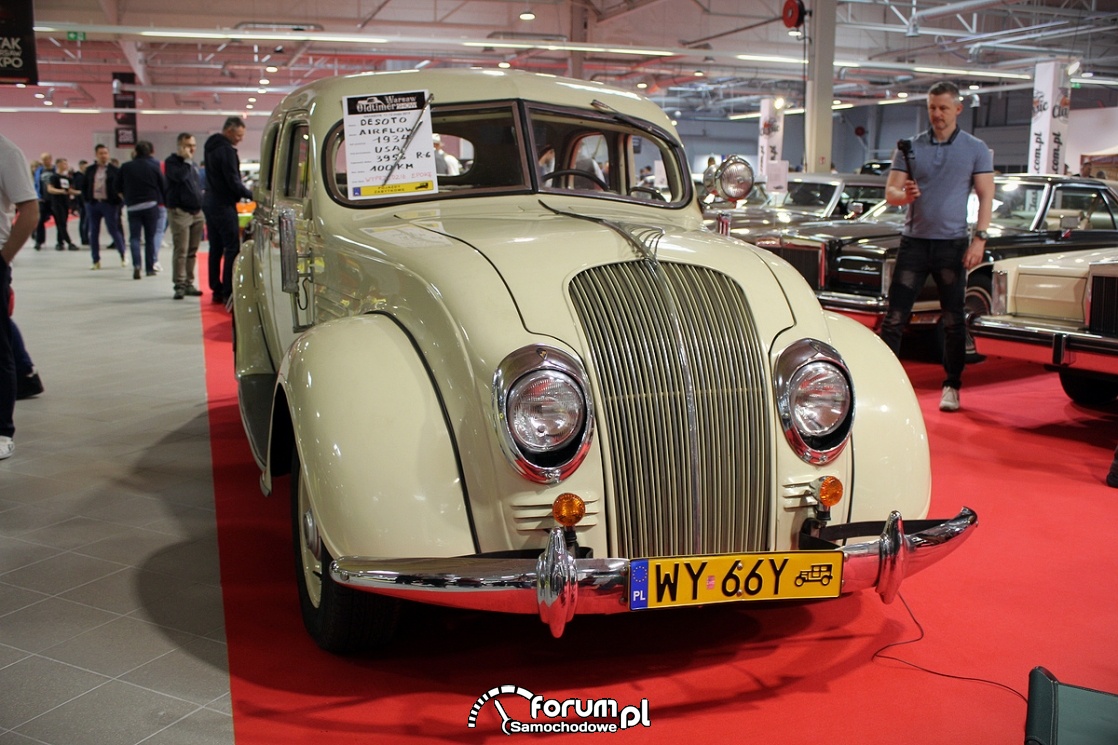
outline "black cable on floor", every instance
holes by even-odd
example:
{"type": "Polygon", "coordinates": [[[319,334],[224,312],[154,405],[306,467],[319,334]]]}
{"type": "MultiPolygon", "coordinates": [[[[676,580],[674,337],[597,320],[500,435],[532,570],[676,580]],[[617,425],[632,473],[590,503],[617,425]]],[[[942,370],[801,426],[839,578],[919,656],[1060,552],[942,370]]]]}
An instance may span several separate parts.
{"type": "Polygon", "coordinates": [[[898,593],[899,598],[919,632],[916,638],[887,644],[875,651],[870,660],[885,659],[896,661],[920,671],[945,678],[989,684],[1003,689],[1015,695],[1027,704],[1027,697],[1011,686],[985,678],[957,675],[933,670],[892,655],[882,654],[890,648],[916,643],[924,639],[925,635],[924,628],[917,618],[902,594],[898,593]]]}

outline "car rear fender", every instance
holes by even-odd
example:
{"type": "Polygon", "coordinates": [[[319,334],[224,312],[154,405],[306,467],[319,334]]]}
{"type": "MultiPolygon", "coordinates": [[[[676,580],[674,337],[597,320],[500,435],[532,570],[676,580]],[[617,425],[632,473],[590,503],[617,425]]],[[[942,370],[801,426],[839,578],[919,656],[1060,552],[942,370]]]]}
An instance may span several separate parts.
{"type": "Polygon", "coordinates": [[[926,517],[930,509],[931,483],[929,444],[921,409],[906,372],[890,349],[873,333],[855,321],[837,314],[826,314],[832,344],[841,352],[855,382],[855,416],[851,442],[855,458],[852,521],[875,520],[895,509],[913,519],[926,517]]]}
{"type": "Polygon", "coordinates": [[[406,557],[467,555],[476,552],[456,448],[437,388],[411,337],[391,317],[373,314],[334,320],[317,326],[298,338],[282,362],[278,377],[277,402],[286,401],[285,412],[274,411],[270,452],[273,461],[286,457],[279,446],[286,442],[297,448],[318,530],[332,556],[361,555],[406,557]],[[289,427],[290,440],[279,428],[289,427]]]}
{"type": "Polygon", "coordinates": [[[238,379],[253,375],[275,375],[275,368],[267,347],[261,314],[255,295],[255,257],[252,249],[240,251],[235,261],[233,291],[235,328],[234,341],[234,351],[235,371],[238,379]]]}

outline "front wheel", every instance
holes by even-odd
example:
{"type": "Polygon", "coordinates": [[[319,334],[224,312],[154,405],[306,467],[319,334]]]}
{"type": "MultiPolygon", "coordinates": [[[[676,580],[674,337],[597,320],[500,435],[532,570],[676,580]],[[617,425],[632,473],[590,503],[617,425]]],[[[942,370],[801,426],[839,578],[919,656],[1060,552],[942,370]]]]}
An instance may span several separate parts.
{"type": "Polygon", "coordinates": [[[1118,380],[1097,377],[1069,370],[1060,370],[1059,375],[1061,385],[1064,391],[1075,403],[1090,407],[1102,407],[1114,402],[1118,396],[1118,380]]]}
{"type": "Polygon", "coordinates": [[[392,638],[398,623],[400,602],[396,599],[363,592],[338,584],[330,577],[329,568],[333,559],[322,541],[310,502],[297,449],[293,449],[291,464],[291,493],[293,540],[297,584],[304,627],[320,648],[336,654],[350,654],[386,644],[392,638]]]}

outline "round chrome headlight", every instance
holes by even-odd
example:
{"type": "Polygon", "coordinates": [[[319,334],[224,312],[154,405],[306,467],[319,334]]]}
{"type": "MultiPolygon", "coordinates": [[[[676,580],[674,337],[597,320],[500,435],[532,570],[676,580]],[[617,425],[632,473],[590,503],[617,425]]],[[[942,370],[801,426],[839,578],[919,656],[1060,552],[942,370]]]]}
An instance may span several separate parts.
{"type": "Polygon", "coordinates": [[[564,351],[540,344],[521,348],[508,355],[495,370],[493,382],[494,421],[502,451],[516,471],[535,483],[555,484],[564,480],[579,467],[589,450],[596,424],[588,377],[580,361],[564,351]]]}
{"type": "Polygon", "coordinates": [[[852,402],[850,386],[843,372],[830,363],[819,361],[802,366],[794,373],[789,383],[790,413],[797,429],[807,437],[820,438],[829,436],[845,423],[848,418],[852,402]]]}
{"type": "Polygon", "coordinates": [[[779,357],[775,370],[778,410],[786,439],[801,459],[816,465],[828,463],[840,454],[849,440],[854,414],[854,394],[849,372],[839,353],[831,346],[815,339],[802,339],[790,345],[779,357]]]}
{"type": "Polygon", "coordinates": [[[571,377],[557,370],[536,370],[525,375],[514,383],[509,392],[506,407],[506,414],[510,431],[519,447],[530,453],[543,453],[561,449],[581,432],[585,407],[581,388],[571,377]]]}
{"type": "Polygon", "coordinates": [[[752,189],[755,181],[753,169],[748,162],[739,156],[732,156],[723,162],[716,172],[716,181],[721,195],[728,200],[740,200],[746,198],[752,189]]]}

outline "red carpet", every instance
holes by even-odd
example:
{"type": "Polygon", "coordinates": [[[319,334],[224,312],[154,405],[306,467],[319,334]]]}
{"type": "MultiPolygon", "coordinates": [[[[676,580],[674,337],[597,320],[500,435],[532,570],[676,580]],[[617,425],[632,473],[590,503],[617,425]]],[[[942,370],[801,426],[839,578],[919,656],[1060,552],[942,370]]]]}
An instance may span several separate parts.
{"type": "Polygon", "coordinates": [[[294,582],[285,481],[277,484],[277,496],[265,498],[239,421],[232,367],[230,318],[206,296],[203,310],[214,476],[236,740],[240,745],[505,741],[494,705],[482,707],[475,730],[465,726],[475,700],[494,687],[510,683],[551,699],[616,699],[622,707],[647,699],[650,724],[610,735],[550,735],[565,741],[736,742],[774,745],[868,743],[1016,745],[1022,741],[1028,671],[1042,664],[1065,682],[1118,693],[1118,645],[1115,641],[1118,589],[1109,525],[1116,493],[1102,483],[1118,436],[1118,406],[1099,413],[1070,404],[1054,375],[996,359],[968,369],[960,414],[936,411],[942,370],[927,362],[905,361],[927,417],[934,467],[934,516],[950,516],[963,504],[978,510],[981,526],[971,541],[943,563],[905,582],[902,593],[926,632],[924,640],[885,653],[948,675],[984,679],[1017,689],[1021,696],[989,683],[940,676],[872,655],[884,646],[919,636],[902,603],[885,606],[872,592],[825,603],[756,608],[722,606],[691,610],[576,618],[557,642],[538,619],[423,608],[413,614],[393,651],[380,657],[340,659],[318,650],[302,630],[294,582]]]}

